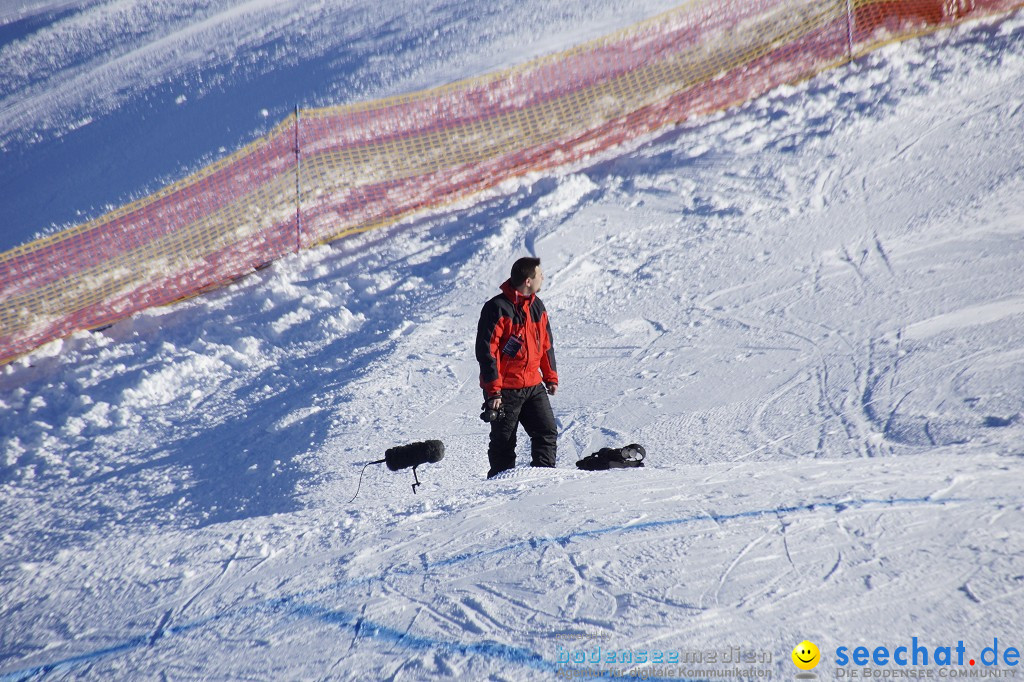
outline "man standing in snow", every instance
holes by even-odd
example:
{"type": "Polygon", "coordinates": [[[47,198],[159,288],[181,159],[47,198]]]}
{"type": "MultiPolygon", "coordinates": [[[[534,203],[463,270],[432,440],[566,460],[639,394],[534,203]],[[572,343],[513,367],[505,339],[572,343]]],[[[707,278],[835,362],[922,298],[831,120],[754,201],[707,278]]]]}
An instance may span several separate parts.
{"type": "Polygon", "coordinates": [[[532,467],[554,467],[556,459],[556,425],[548,396],[556,393],[558,382],[550,325],[545,307],[537,295],[544,281],[539,258],[524,257],[513,263],[510,279],[501,285],[501,293],[487,302],[481,311],[476,342],[476,355],[481,368],[480,383],[484,393],[485,408],[499,410],[497,419],[491,422],[488,456],[490,466],[488,478],[515,466],[517,430],[520,422],[532,440],[532,467]]]}

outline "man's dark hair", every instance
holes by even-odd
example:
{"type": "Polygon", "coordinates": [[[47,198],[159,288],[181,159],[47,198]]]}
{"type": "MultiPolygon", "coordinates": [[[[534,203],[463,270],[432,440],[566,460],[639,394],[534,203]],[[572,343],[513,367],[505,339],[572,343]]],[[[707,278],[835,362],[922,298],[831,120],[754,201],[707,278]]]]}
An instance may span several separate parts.
{"type": "Polygon", "coordinates": [[[534,277],[537,269],[541,262],[540,258],[530,257],[524,257],[517,260],[513,265],[511,269],[511,274],[510,283],[513,288],[517,288],[525,283],[525,279],[534,277]]]}

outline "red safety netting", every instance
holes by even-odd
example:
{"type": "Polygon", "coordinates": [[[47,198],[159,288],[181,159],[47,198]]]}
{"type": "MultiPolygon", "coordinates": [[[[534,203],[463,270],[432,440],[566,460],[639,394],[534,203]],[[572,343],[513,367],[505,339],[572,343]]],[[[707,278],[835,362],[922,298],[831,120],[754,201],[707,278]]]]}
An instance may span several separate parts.
{"type": "Polygon", "coordinates": [[[297,112],[264,138],[196,174],[96,220],[0,254],[0,363],[77,330],[95,328],[150,306],[168,303],[233,279],[288,252],[395,222],[411,213],[448,204],[522,174],[568,164],[685,119],[746,101],[782,84],[798,81],[891,42],[971,18],[1015,9],[1022,0],[698,0],[613,35],[514,68],[427,91],[366,103],[297,112]]]}

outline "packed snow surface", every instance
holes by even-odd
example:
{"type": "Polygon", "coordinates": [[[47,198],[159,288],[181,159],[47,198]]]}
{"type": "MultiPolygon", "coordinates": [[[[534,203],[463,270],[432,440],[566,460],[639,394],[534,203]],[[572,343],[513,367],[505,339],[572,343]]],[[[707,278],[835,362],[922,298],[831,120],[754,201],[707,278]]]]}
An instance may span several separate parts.
{"type": "MultiPolygon", "coordinates": [[[[45,347],[0,372],[0,679],[548,679],[626,669],[660,678],[709,679],[715,669],[744,669],[792,680],[791,649],[805,638],[821,647],[820,679],[836,677],[839,647],[964,646],[972,660],[990,646],[1024,648],[1024,495],[1024,18],[1018,14],[891,46],[840,69],[555,174],[521,178],[459,207],[284,259],[228,288],[45,347]],[[486,481],[486,436],[473,345],[478,313],[520,255],[541,256],[562,386],[552,400],[559,427],[558,469],[520,468],[486,481]],[[437,438],[447,445],[444,461],[420,467],[417,494],[410,473],[369,466],[354,500],[361,468],[395,445],[437,438]],[[573,463],[593,450],[632,442],[648,448],[645,468],[583,473],[573,463]]],[[[43,66],[4,67],[4,84],[30,94],[32,103],[4,99],[3,143],[42,168],[67,126],[18,122],[78,95],[93,125],[113,125],[150,95],[108,74],[221,72],[221,93],[246,89],[250,71],[275,78],[274,57],[245,47],[277,34],[273,19],[312,30],[320,3],[192,3],[181,26],[156,16],[183,4],[127,2],[17,3],[2,20],[37,22],[33,33],[3,45],[4,60],[37,55],[43,66]],[[129,12],[153,22],[102,38],[102,12],[129,12]],[[226,72],[233,35],[252,63],[226,72]],[[164,48],[203,31],[194,52],[164,48]],[[72,83],[95,83],[94,101],[72,83]]],[[[358,41],[334,35],[279,43],[296,71],[332,58],[384,64],[367,97],[401,85],[429,85],[570,44],[660,11],[658,4],[596,3],[592,17],[544,3],[396,3],[389,20],[352,24],[358,41]],[[424,26],[445,36],[426,48],[424,26]]],[[[171,161],[158,144],[138,152],[146,169],[171,161]]],[[[118,192],[96,171],[82,193],[118,192]]],[[[181,107],[213,95],[194,84],[181,107]]],[[[523,436],[519,464],[530,461],[523,436]]]]}

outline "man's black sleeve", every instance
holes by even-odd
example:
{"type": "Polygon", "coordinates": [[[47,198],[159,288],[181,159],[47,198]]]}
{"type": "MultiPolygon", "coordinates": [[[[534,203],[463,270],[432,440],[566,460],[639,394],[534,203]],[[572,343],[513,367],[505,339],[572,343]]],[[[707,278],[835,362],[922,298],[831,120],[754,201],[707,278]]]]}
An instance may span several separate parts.
{"type": "Polygon", "coordinates": [[[492,353],[491,345],[500,320],[500,313],[497,306],[493,301],[489,301],[482,309],[478,327],[475,347],[476,355],[480,368],[480,385],[487,398],[499,396],[501,391],[498,360],[492,353]]]}

